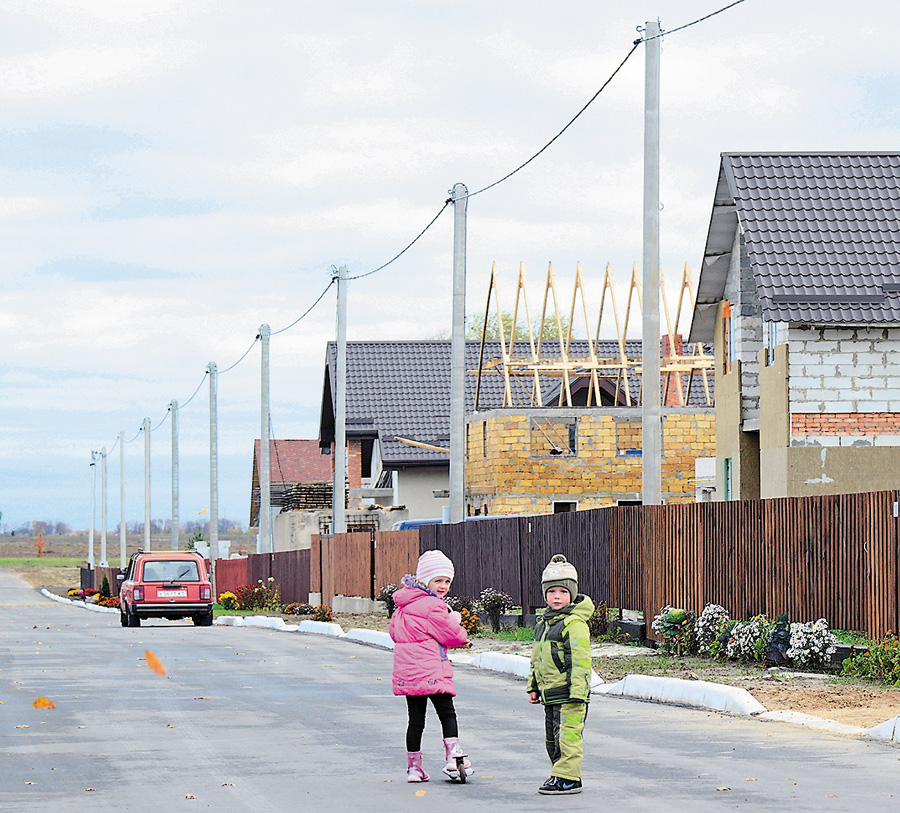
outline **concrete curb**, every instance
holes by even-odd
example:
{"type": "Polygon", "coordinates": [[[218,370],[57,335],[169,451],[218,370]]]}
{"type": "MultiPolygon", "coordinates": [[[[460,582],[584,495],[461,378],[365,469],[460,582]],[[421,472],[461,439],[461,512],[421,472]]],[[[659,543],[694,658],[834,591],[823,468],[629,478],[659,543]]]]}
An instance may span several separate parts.
{"type": "Polygon", "coordinates": [[[344,637],[351,640],[369,644],[393,651],[394,643],[387,632],[380,631],[362,628],[354,628],[347,631],[344,637]]]}
{"type": "Polygon", "coordinates": [[[744,689],[703,681],[695,681],[634,674],[628,676],[614,684],[599,686],[594,693],[628,697],[644,700],[744,715],[756,715],[766,712],[766,708],[744,689]]]}
{"type": "Polygon", "coordinates": [[[345,637],[345,633],[340,625],[336,623],[305,620],[299,623],[298,627],[298,631],[302,633],[310,633],[326,635],[334,637],[345,637]]]}
{"type": "Polygon", "coordinates": [[[493,671],[498,671],[513,674],[520,677],[528,677],[530,673],[530,659],[524,656],[506,653],[489,651],[483,651],[474,656],[468,665],[493,671]]]}
{"type": "Polygon", "coordinates": [[[98,606],[94,604],[86,603],[80,600],[75,600],[53,594],[45,588],[41,588],[40,593],[53,601],[81,607],[90,611],[104,613],[111,613],[120,614],[119,610],[115,608],[98,606]]]}
{"type": "Polygon", "coordinates": [[[863,731],[863,736],[884,741],[891,742],[900,743],[900,716],[896,716],[870,729],[863,731]]]}
{"type": "Polygon", "coordinates": [[[865,729],[840,723],[832,720],[789,710],[775,710],[758,714],[759,719],[778,722],[784,722],[803,726],[812,729],[847,735],[856,736],[866,733],[865,729]]]}

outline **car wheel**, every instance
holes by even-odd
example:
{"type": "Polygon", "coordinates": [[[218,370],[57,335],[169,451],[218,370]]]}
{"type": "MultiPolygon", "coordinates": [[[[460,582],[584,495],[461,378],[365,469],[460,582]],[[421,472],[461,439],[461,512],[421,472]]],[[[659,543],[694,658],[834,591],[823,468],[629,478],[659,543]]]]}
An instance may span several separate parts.
{"type": "Polygon", "coordinates": [[[140,627],[141,623],[139,617],[128,609],[127,605],[125,605],[125,610],[127,621],[127,627],[140,627]]]}
{"type": "Polygon", "coordinates": [[[193,622],[195,626],[213,626],[213,611],[206,613],[195,614],[193,617],[193,622]]]}
{"type": "Polygon", "coordinates": [[[124,609],[124,604],[120,610],[120,621],[122,627],[128,627],[128,617],[124,609]]]}

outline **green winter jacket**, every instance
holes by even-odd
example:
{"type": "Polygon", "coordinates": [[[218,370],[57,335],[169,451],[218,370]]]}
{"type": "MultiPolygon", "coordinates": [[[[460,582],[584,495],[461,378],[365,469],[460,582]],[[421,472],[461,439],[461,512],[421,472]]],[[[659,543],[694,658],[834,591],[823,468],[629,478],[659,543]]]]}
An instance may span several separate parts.
{"type": "Polygon", "coordinates": [[[531,672],[527,688],[528,692],[537,691],[545,706],[576,701],[589,702],[592,671],[589,630],[587,623],[594,611],[594,604],[588,596],[579,593],[574,601],[558,611],[546,610],[541,620],[537,623],[531,661],[531,672]]]}

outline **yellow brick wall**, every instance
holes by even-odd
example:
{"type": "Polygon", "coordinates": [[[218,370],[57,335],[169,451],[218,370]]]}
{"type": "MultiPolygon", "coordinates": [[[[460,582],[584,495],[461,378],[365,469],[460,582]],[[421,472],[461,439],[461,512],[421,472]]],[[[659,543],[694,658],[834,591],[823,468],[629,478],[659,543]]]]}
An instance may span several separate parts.
{"type": "MultiPolygon", "coordinates": [[[[577,417],[576,455],[549,455],[540,438],[534,444],[530,416],[494,413],[484,418],[472,416],[468,419],[469,433],[466,468],[466,484],[469,507],[485,506],[489,514],[529,513],[551,513],[554,501],[578,501],[579,510],[615,504],[618,499],[638,499],[641,489],[641,457],[618,455],[616,417],[595,409],[583,414],[569,413],[577,417]]],[[[697,457],[715,457],[715,419],[712,410],[706,412],[670,412],[664,415],[662,482],[663,499],[667,502],[688,502],[694,500],[694,462],[697,457]]],[[[626,425],[620,424],[620,438],[640,436],[640,423],[626,425]]]]}

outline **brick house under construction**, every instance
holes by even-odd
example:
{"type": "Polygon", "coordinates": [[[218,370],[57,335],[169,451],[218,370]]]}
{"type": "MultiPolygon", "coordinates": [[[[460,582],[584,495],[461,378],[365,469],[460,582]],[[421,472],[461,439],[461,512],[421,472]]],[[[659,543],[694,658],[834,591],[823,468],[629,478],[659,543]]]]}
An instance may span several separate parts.
{"type": "Polygon", "coordinates": [[[717,479],[718,498],[731,499],[832,494],[900,488],[900,311],[900,154],[892,153],[722,154],[690,340],[715,343],[717,479]]]}

